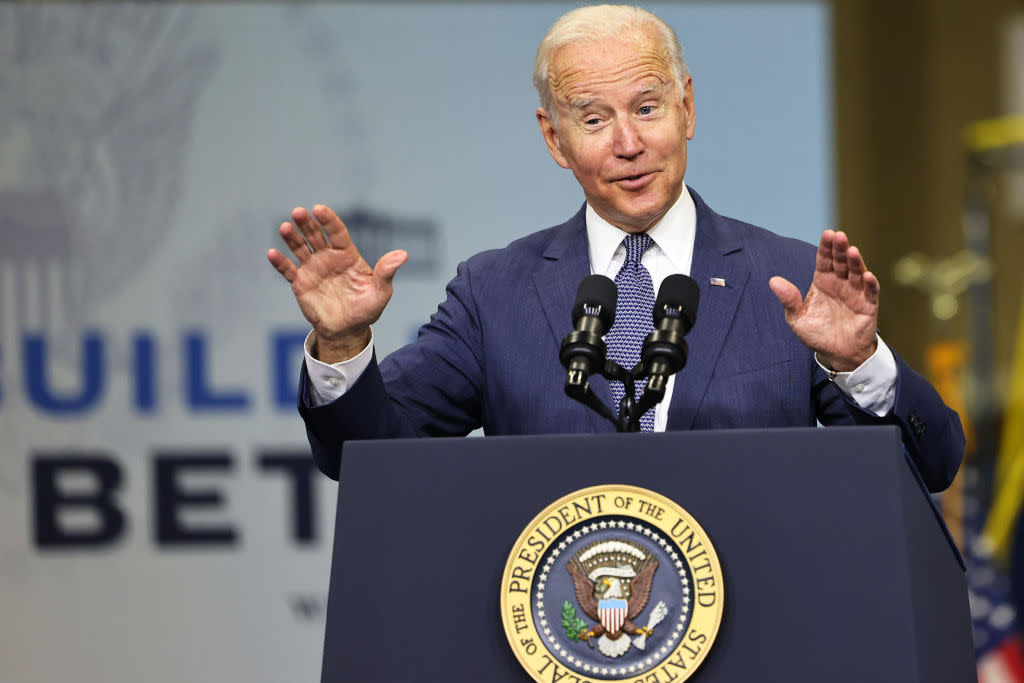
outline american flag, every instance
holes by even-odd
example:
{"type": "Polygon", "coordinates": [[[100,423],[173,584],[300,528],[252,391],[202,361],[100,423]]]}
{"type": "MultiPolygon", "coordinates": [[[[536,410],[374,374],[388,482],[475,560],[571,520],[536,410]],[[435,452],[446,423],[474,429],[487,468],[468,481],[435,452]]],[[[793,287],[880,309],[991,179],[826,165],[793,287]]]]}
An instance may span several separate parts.
{"type": "Polygon", "coordinates": [[[980,535],[982,507],[977,498],[977,483],[969,478],[965,493],[964,525],[965,541],[964,557],[967,568],[968,588],[979,683],[1024,683],[1024,638],[1021,633],[1007,578],[994,562],[990,545],[980,535]]]}

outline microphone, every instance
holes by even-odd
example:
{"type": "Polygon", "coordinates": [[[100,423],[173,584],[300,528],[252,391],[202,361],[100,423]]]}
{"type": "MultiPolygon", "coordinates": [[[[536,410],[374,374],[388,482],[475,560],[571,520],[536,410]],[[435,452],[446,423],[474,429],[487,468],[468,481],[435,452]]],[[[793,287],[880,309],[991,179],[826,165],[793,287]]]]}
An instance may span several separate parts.
{"type": "Polygon", "coordinates": [[[578,288],[576,299],[572,312],[574,331],[565,337],[560,348],[559,359],[568,372],[565,388],[565,393],[576,400],[585,401],[589,389],[588,377],[595,372],[603,372],[607,349],[602,337],[614,321],[617,296],[616,284],[610,279],[601,275],[590,275],[582,280],[578,288]]]}
{"type": "Polygon", "coordinates": [[[645,338],[641,351],[641,366],[643,375],[649,378],[640,407],[646,406],[640,415],[663,398],[669,376],[679,371],[685,366],[688,354],[688,346],[684,337],[692,328],[695,323],[700,294],[699,286],[695,280],[685,275],[676,274],[666,277],[660,288],[653,310],[654,330],[645,338]]]}

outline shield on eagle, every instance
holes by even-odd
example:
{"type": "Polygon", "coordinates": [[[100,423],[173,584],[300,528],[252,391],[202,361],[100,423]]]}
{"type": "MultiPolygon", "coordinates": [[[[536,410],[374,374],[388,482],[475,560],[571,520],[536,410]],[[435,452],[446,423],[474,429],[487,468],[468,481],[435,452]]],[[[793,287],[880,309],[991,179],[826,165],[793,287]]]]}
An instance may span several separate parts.
{"type": "Polygon", "coordinates": [[[622,599],[604,599],[599,601],[598,608],[599,620],[609,634],[613,635],[619,632],[627,617],[628,609],[628,604],[626,600],[622,599]]]}

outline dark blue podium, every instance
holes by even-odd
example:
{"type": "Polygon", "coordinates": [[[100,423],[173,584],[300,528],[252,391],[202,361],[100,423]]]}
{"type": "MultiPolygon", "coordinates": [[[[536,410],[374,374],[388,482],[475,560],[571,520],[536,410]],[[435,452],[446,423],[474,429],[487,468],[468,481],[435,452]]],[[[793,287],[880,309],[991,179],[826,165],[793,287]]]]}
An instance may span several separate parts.
{"type": "Polygon", "coordinates": [[[341,468],[322,674],[322,682],[361,681],[530,682],[507,643],[499,612],[499,584],[510,548],[534,515],[557,499],[577,489],[604,484],[628,484],[656,491],[680,504],[708,533],[720,559],[725,579],[725,611],[714,647],[690,681],[713,683],[766,681],[851,683],[876,682],[962,683],[976,680],[965,576],[960,561],[903,450],[897,428],[850,428],[541,436],[353,442],[346,445],[341,468]]]}

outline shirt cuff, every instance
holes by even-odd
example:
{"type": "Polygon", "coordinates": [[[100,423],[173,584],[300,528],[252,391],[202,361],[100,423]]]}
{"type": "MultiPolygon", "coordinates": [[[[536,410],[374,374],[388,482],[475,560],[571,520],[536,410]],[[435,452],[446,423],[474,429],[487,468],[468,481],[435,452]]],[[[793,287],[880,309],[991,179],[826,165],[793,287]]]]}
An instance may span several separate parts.
{"type": "Polygon", "coordinates": [[[325,364],[312,356],[313,332],[311,331],[304,342],[305,364],[312,388],[311,396],[314,406],[330,403],[341,397],[362,374],[370,364],[373,354],[373,338],[371,329],[371,339],[365,348],[353,358],[333,364],[325,364]]]}
{"type": "MultiPolygon", "coordinates": [[[[881,417],[890,413],[894,409],[898,369],[892,352],[876,332],[877,349],[872,355],[853,371],[836,373],[832,379],[842,393],[863,409],[881,417]]],[[[822,365],[815,354],[815,359],[823,370],[830,374],[831,370],[822,365]]]]}

